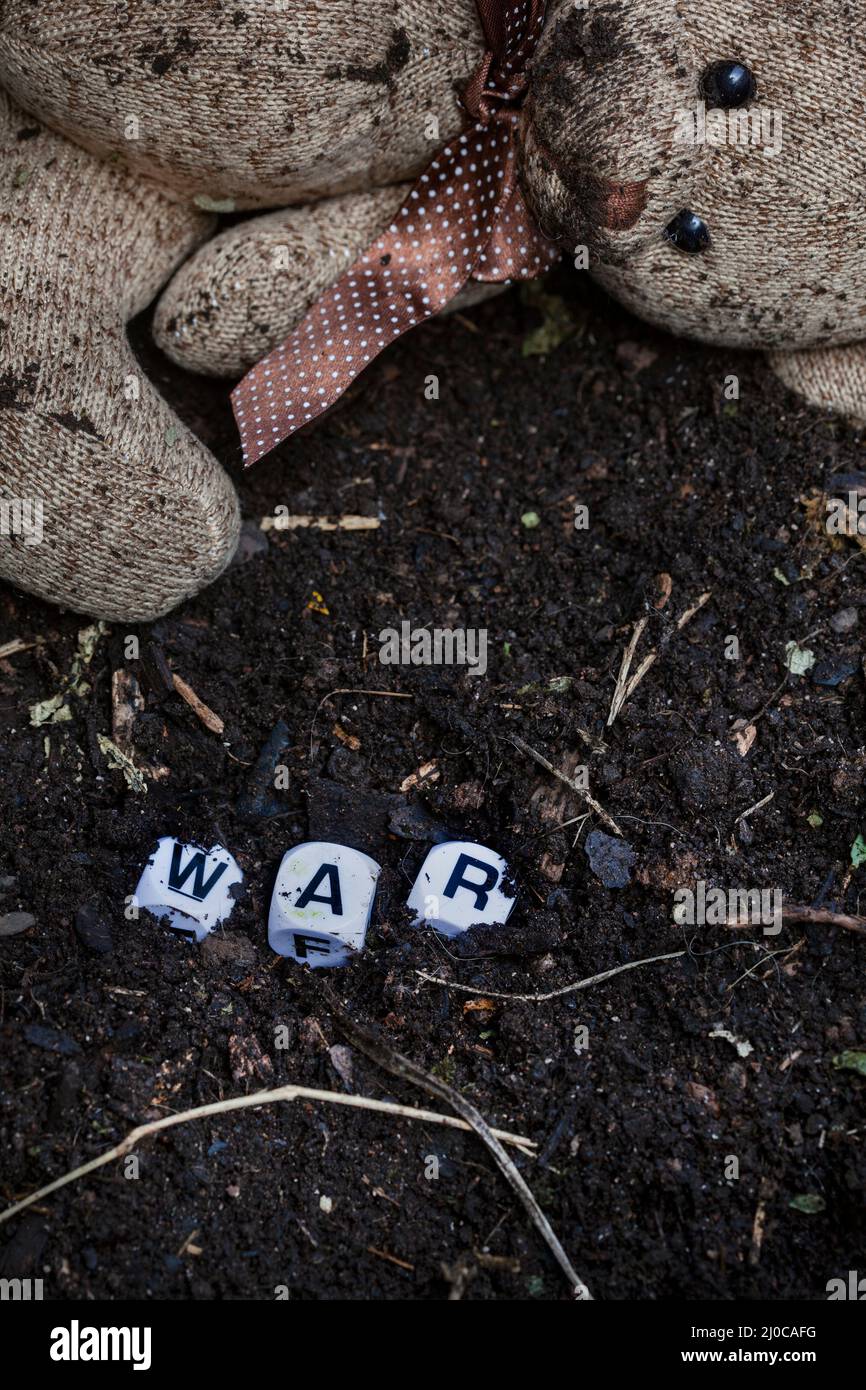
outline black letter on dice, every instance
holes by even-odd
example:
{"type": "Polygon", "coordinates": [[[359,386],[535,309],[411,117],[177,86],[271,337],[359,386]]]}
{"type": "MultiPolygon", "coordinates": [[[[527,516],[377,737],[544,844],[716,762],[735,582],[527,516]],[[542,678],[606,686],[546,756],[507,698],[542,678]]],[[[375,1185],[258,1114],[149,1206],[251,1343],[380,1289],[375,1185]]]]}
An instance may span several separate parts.
{"type": "Polygon", "coordinates": [[[298,959],[307,959],[310,953],[328,955],[331,949],[331,943],[325,938],[294,932],[293,939],[298,959]]]}
{"type": "Polygon", "coordinates": [[[176,842],[173,847],[172,858],[168,879],[168,887],[175,892],[200,902],[205,899],[228,866],[226,862],[219,863],[209,878],[205,881],[204,874],[207,863],[206,856],[199,851],[193,854],[186,866],[182,867],[183,846],[176,842]],[[192,873],[193,885],[192,892],[184,892],[184,885],[192,873]]]}
{"type": "Polygon", "coordinates": [[[475,909],[482,912],[486,906],[490,890],[496,885],[499,875],[498,869],[488,864],[461,853],[442,896],[454,898],[458,888],[463,887],[475,894],[475,909]],[[474,883],[464,877],[464,871],[470,866],[481,869],[485,876],[483,884],[474,883]]]}
{"type": "Polygon", "coordinates": [[[340,884],[337,865],[323,864],[316,873],[311,881],[298,898],[296,905],[299,909],[307,906],[311,901],[328,905],[334,915],[342,915],[343,911],[340,884]],[[326,876],[329,880],[330,888],[330,895],[317,895],[315,890],[326,876]]]}

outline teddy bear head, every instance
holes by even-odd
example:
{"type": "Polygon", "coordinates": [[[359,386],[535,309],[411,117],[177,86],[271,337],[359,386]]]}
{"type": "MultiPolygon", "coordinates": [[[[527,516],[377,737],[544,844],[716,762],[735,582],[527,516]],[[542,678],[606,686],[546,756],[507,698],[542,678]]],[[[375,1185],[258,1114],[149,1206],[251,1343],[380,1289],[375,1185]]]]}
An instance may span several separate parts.
{"type": "Polygon", "coordinates": [[[815,0],[553,0],[535,59],[521,125],[521,174],[525,195],[539,223],[620,300],[640,316],[680,334],[716,343],[794,349],[866,338],[866,61],[862,50],[866,0],[831,7],[815,0]]]}

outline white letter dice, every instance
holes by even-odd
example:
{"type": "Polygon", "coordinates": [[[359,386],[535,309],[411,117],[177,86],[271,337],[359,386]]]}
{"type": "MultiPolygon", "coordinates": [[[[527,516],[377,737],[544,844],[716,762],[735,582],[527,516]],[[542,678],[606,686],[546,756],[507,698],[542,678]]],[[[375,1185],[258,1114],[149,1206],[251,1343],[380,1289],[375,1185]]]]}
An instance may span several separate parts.
{"type": "Polygon", "coordinates": [[[314,967],[343,965],[363,947],[372,909],[380,867],[372,858],[356,850],[334,843],[308,842],[287,851],[280,865],[271,902],[268,927],[270,946],[278,953],[314,967]]]}
{"type": "Polygon", "coordinates": [[[234,906],[235,896],[232,890],[243,882],[243,874],[235,859],[226,849],[218,845],[207,851],[196,845],[184,844],[172,837],[162,837],[142,873],[135,895],[139,907],[147,909],[156,917],[168,917],[172,928],[201,942],[214,927],[228,919],[234,906]]]}
{"type": "Polygon", "coordinates": [[[408,907],[416,914],[416,923],[427,922],[443,935],[453,937],[476,924],[504,925],[516,900],[502,891],[508,870],[505,860],[492,850],[471,842],[447,842],[436,846],[428,853],[408,899],[408,907]]]}

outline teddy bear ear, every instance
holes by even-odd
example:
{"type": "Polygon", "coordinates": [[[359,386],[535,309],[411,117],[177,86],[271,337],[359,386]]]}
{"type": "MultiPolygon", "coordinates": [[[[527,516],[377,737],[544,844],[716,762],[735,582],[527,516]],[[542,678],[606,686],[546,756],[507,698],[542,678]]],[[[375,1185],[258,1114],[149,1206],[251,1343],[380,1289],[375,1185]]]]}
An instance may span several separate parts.
{"type": "Polygon", "coordinates": [[[570,251],[585,245],[591,263],[619,264],[659,237],[672,217],[690,204],[706,165],[706,148],[682,139],[700,96],[700,64],[674,0],[643,0],[643,4],[576,7],[572,4],[555,4],[534,60],[529,97],[521,113],[520,144],[521,174],[525,195],[542,229],[570,251]]]}

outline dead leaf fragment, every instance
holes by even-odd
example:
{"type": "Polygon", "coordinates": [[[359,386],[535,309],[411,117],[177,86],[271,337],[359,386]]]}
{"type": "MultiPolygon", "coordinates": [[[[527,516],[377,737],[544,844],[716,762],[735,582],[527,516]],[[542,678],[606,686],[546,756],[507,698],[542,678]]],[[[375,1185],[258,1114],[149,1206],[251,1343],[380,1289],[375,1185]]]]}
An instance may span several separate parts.
{"type": "Polygon", "coordinates": [[[319,591],[313,590],[310,599],[306,605],[306,611],[311,611],[330,616],[330,612],[323,596],[319,591]]]}
{"type": "Polygon", "coordinates": [[[420,766],[417,771],[407,776],[400,785],[399,792],[406,792],[420,786],[425,783],[437,781],[441,775],[435,759],[420,766]]]}
{"type": "Polygon", "coordinates": [[[672,593],[672,578],[670,574],[666,572],[661,572],[655,578],[654,583],[656,591],[656,596],[654,599],[654,607],[658,612],[665,607],[672,593]]]}
{"type": "Polygon", "coordinates": [[[757,728],[755,724],[739,718],[731,728],[729,735],[730,739],[735,742],[739,755],[744,758],[751,749],[757,734],[757,728]]]}
{"type": "Polygon", "coordinates": [[[97,740],[100,750],[106,758],[110,767],[122,772],[129,787],[133,792],[146,794],[147,786],[144,776],[125,753],[103,733],[97,733],[97,740]]]}
{"type": "Polygon", "coordinates": [[[690,1098],[706,1107],[716,1118],[721,1111],[715,1094],[711,1089],[697,1082],[691,1081],[686,1084],[686,1091],[690,1098]]]}

